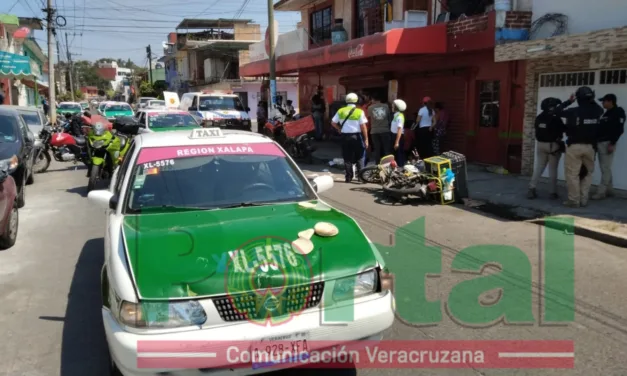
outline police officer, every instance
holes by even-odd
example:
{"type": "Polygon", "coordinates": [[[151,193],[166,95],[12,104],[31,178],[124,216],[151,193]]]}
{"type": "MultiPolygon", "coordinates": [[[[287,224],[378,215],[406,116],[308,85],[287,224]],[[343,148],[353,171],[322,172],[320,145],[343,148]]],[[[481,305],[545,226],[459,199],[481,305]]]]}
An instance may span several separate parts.
{"type": "Polygon", "coordinates": [[[568,194],[568,201],[563,202],[565,206],[576,208],[587,205],[594,167],[595,149],[598,138],[600,118],[604,110],[594,101],[595,97],[594,91],[588,87],[584,86],[578,89],[576,93],[556,109],[556,114],[567,119],[566,125],[567,145],[565,161],[565,172],[568,194]],[[578,107],[570,109],[564,109],[573,103],[576,99],[578,107]]]}
{"type": "Polygon", "coordinates": [[[345,171],[345,180],[347,183],[352,181],[354,177],[353,165],[357,165],[358,172],[362,167],[365,150],[369,147],[368,140],[367,119],[363,110],[356,107],[359,99],[356,93],[349,93],[346,97],[346,106],[340,108],[332,119],[332,125],[342,136],[342,149],[345,171]]]}
{"type": "Polygon", "coordinates": [[[608,94],[600,99],[606,111],[602,116],[600,120],[600,131],[597,147],[600,168],[602,173],[601,182],[595,194],[592,199],[597,200],[602,199],[613,194],[612,177],[612,165],[615,152],[616,144],[624,131],[624,124],[626,117],[624,109],[617,106],[617,97],[613,94],[608,94]]]}
{"type": "Polygon", "coordinates": [[[557,183],[558,167],[563,149],[563,144],[562,139],[565,128],[562,119],[555,112],[556,108],[561,104],[561,100],[554,98],[547,98],[542,101],[541,106],[542,112],[536,117],[535,124],[535,133],[537,144],[536,161],[533,175],[529,185],[528,198],[533,199],[537,198],[536,188],[539,180],[548,163],[549,166],[550,188],[550,195],[552,199],[557,199],[557,183]]]}

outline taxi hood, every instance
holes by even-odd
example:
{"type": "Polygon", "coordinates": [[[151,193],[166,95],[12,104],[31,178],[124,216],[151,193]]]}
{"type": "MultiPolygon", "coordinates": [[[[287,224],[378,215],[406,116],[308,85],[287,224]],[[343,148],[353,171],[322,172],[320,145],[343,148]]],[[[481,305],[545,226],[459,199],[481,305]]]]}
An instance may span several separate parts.
{"type": "Polygon", "coordinates": [[[123,230],[128,258],[140,299],[146,300],[213,296],[254,290],[258,288],[279,288],[288,285],[311,283],[321,277],[327,280],[354,275],[381,262],[376,249],[367,239],[353,219],[321,203],[315,208],[304,208],[297,203],[217,210],[135,215],[125,216],[123,230]],[[317,222],[326,222],[334,224],[340,232],[335,236],[331,237],[311,236],[314,250],[305,255],[291,244],[303,230],[313,229],[317,222]],[[264,279],[265,286],[257,286],[254,281],[264,279]],[[269,267],[263,260],[274,260],[269,267]]]}

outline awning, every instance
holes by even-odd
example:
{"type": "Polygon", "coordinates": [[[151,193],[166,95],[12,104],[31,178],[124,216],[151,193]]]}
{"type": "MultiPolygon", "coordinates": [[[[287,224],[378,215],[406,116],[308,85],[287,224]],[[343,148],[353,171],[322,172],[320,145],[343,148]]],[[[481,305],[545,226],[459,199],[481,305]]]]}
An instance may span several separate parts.
{"type": "Polygon", "coordinates": [[[43,82],[39,80],[35,81],[29,78],[25,78],[27,79],[22,79],[21,82],[28,87],[33,89],[37,88],[38,92],[43,93],[43,92],[47,92],[49,89],[48,83],[43,82]]]}
{"type": "MultiPolygon", "coordinates": [[[[276,63],[276,73],[282,73],[294,72],[300,70],[326,66],[330,64],[347,63],[358,60],[383,56],[447,53],[447,25],[443,23],[417,28],[407,28],[393,29],[383,33],[379,33],[365,37],[351,40],[344,43],[311,49],[306,51],[284,55],[277,58],[276,63]]],[[[269,60],[260,60],[240,67],[240,75],[246,77],[267,75],[269,71],[269,60]]]]}
{"type": "Polygon", "coordinates": [[[30,58],[26,56],[9,53],[4,51],[0,51],[0,78],[12,78],[21,79],[27,77],[35,77],[31,71],[30,58]]]}
{"type": "Polygon", "coordinates": [[[18,17],[14,15],[8,14],[0,14],[0,24],[8,25],[19,26],[20,22],[18,17]]]}

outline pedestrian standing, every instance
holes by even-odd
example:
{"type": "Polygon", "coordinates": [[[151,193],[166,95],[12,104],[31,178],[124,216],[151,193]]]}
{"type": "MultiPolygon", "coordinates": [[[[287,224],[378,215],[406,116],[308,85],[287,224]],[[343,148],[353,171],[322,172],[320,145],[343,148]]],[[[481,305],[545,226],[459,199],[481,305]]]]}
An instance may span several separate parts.
{"type": "Polygon", "coordinates": [[[613,94],[608,94],[600,99],[606,111],[601,117],[600,122],[599,139],[597,145],[597,151],[602,175],[601,179],[601,183],[592,199],[597,200],[613,195],[612,166],[617,142],[623,133],[626,116],[624,109],[617,106],[617,97],[613,94]]]}
{"type": "Polygon", "coordinates": [[[5,86],[3,82],[0,82],[0,105],[2,105],[4,104],[5,96],[4,94],[5,86]]]}
{"type": "Polygon", "coordinates": [[[367,120],[364,111],[356,106],[359,99],[356,93],[349,93],[346,97],[346,106],[339,109],[332,119],[332,125],[342,136],[342,152],[344,161],[345,173],[345,180],[347,183],[352,181],[354,177],[353,165],[357,165],[357,173],[362,167],[364,152],[368,148],[367,127],[366,128],[367,120]]]}
{"type": "Polygon", "coordinates": [[[318,93],[313,96],[312,101],[312,114],[315,126],[316,136],[316,140],[320,141],[323,137],[324,131],[324,116],[326,111],[326,107],[321,95],[318,93]]]}
{"type": "Polygon", "coordinates": [[[558,198],[557,189],[558,168],[564,146],[562,140],[565,127],[561,117],[557,116],[555,112],[556,108],[562,103],[558,98],[547,98],[542,101],[541,106],[542,112],[536,117],[535,124],[536,152],[534,171],[529,185],[528,198],[533,199],[537,198],[536,186],[548,163],[549,168],[550,190],[550,196],[553,200],[558,198]]]}
{"type": "Polygon", "coordinates": [[[268,119],[267,118],[267,102],[266,102],[262,100],[258,102],[257,109],[257,127],[258,133],[263,134],[265,125],[268,119]]]}
{"type": "Polygon", "coordinates": [[[369,113],[369,108],[372,103],[371,97],[368,93],[363,93],[361,97],[361,107],[366,117],[367,121],[366,128],[367,126],[367,137],[369,146],[364,152],[364,157],[363,166],[368,165],[370,152],[372,151],[372,147],[373,143],[372,144],[371,127],[371,120],[368,115],[369,113]]]}
{"type": "Polygon", "coordinates": [[[448,114],[445,110],[443,104],[440,102],[436,102],[434,105],[434,109],[435,113],[434,117],[433,136],[432,143],[433,155],[440,155],[440,146],[442,138],[446,135],[446,129],[449,121],[448,114]]]}
{"type": "Polygon", "coordinates": [[[573,208],[587,206],[594,167],[595,149],[599,134],[600,118],[603,114],[603,109],[594,101],[595,95],[594,91],[588,87],[584,86],[579,88],[575,94],[557,108],[556,114],[567,119],[566,125],[567,145],[565,160],[565,174],[568,192],[568,200],[564,202],[565,206],[573,208]],[[576,101],[579,107],[569,109],[564,109],[576,101]]]}
{"type": "Polygon", "coordinates": [[[403,167],[406,162],[404,131],[405,118],[404,113],[407,107],[405,102],[399,98],[393,101],[393,108],[394,114],[390,129],[391,135],[393,138],[393,148],[395,152],[395,159],[398,166],[403,167]]]}
{"type": "Polygon", "coordinates": [[[50,107],[48,103],[48,99],[44,96],[42,99],[43,110],[46,116],[49,116],[49,113],[50,107]]]}
{"type": "Polygon", "coordinates": [[[368,114],[370,119],[371,129],[370,133],[371,137],[371,143],[373,150],[375,159],[375,163],[379,163],[381,159],[385,156],[392,154],[393,139],[390,132],[390,122],[392,118],[390,109],[387,103],[382,103],[379,94],[375,94],[372,99],[372,103],[368,110],[368,114]]]}
{"type": "Polygon", "coordinates": [[[418,111],[414,128],[418,151],[420,155],[423,159],[433,156],[432,143],[434,121],[433,123],[434,112],[431,98],[427,96],[423,98],[423,105],[418,111]]]}

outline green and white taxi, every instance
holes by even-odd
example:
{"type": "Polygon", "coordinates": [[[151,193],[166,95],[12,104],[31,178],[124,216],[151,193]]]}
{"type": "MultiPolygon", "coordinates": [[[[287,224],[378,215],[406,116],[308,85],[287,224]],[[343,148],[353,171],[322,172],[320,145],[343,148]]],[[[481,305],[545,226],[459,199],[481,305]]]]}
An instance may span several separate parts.
{"type": "Polygon", "coordinates": [[[73,102],[60,102],[59,105],[57,109],[57,113],[61,115],[70,114],[74,115],[83,112],[83,110],[80,104],[81,103],[73,102]]]}
{"type": "Polygon", "coordinates": [[[135,115],[137,122],[141,125],[140,132],[157,132],[177,130],[190,130],[201,127],[201,126],[189,112],[176,109],[160,108],[144,108],[137,111],[135,115]]]}
{"type": "MultiPolygon", "coordinates": [[[[194,130],[147,133],[136,135],[122,164],[115,172],[108,190],[90,191],[88,198],[106,210],[105,260],[102,272],[102,314],[113,370],[124,375],[147,375],[252,374],[273,371],[254,362],[255,357],[228,358],[224,352],[243,341],[247,352],[280,355],[283,348],[275,343],[301,343],[299,355],[316,347],[362,340],[377,340],[394,322],[394,297],[382,279],[384,263],[378,251],[353,219],[325,203],[317,194],[333,188],[332,176],[319,176],[309,180],[280,146],[265,136],[244,131],[199,128],[194,130]]],[[[274,367],[289,367],[297,363],[281,362],[274,367]]]]}
{"type": "Polygon", "coordinates": [[[132,117],[134,116],[134,112],[130,105],[126,103],[122,102],[113,102],[105,105],[102,111],[102,115],[110,121],[114,120],[118,117],[128,116],[132,117]]]}

